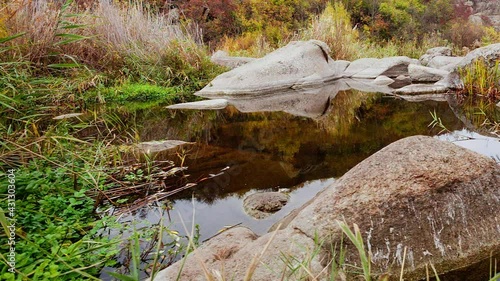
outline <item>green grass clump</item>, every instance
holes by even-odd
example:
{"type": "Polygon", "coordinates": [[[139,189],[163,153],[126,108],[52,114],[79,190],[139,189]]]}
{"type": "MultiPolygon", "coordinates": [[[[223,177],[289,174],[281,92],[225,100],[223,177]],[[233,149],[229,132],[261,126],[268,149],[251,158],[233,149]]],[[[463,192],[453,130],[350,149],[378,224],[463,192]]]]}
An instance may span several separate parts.
{"type": "Polygon", "coordinates": [[[496,61],[494,65],[488,65],[484,60],[478,59],[474,63],[460,71],[461,76],[464,84],[464,87],[461,93],[470,97],[476,96],[484,98],[492,103],[500,100],[500,62],[496,61]]]}

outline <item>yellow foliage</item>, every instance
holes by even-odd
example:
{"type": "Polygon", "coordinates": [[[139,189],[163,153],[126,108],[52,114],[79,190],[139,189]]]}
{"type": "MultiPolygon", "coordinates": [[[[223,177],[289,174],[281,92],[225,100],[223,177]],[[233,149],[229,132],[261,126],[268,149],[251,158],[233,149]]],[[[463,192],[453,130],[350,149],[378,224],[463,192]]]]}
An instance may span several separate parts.
{"type": "Polygon", "coordinates": [[[7,16],[6,7],[0,9],[0,38],[7,37],[8,35],[7,29],[5,23],[7,16]]]}
{"type": "Polygon", "coordinates": [[[315,19],[313,21],[309,29],[304,31],[301,36],[302,40],[316,39],[325,42],[330,47],[332,59],[352,59],[355,55],[356,51],[354,47],[358,40],[358,31],[352,27],[349,13],[341,2],[337,2],[334,4],[329,3],[321,15],[315,19]]]}
{"type": "Polygon", "coordinates": [[[500,32],[498,31],[493,27],[484,27],[484,34],[481,39],[483,45],[488,45],[494,43],[499,43],[500,41],[500,32]]]}
{"type": "Polygon", "coordinates": [[[261,57],[273,50],[270,44],[266,39],[262,32],[258,31],[252,32],[246,32],[240,36],[235,38],[231,37],[224,37],[221,44],[221,48],[226,51],[232,55],[237,56],[261,57]]]}

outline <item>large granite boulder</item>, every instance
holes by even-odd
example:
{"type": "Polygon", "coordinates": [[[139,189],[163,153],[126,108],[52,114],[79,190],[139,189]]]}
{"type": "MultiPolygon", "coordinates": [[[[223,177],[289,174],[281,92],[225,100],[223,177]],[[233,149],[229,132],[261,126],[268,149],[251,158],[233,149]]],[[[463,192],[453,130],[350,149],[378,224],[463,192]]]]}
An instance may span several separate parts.
{"type": "Polygon", "coordinates": [[[325,43],[315,40],[308,41],[294,41],[283,47],[276,50],[262,58],[254,60],[220,75],[213,80],[205,87],[196,94],[208,98],[241,95],[245,96],[252,95],[264,95],[278,91],[291,88],[301,88],[316,85],[320,85],[326,82],[339,78],[349,63],[345,61],[335,61],[328,56],[329,48],[325,43]]]}
{"type": "Polygon", "coordinates": [[[433,47],[435,48],[428,49],[425,54],[420,57],[419,59],[420,63],[424,66],[428,66],[429,62],[435,57],[440,56],[452,57],[452,52],[451,48],[447,47],[433,47]]]}
{"type": "Polygon", "coordinates": [[[317,255],[313,258],[310,254],[319,248],[314,240],[293,229],[280,230],[274,233],[269,233],[258,238],[251,230],[243,227],[235,227],[221,233],[203,244],[186,258],[185,265],[181,260],[157,274],[154,280],[159,281],[168,281],[172,280],[189,281],[222,280],[233,280],[237,281],[244,280],[249,271],[255,266],[250,280],[255,281],[288,280],[304,280],[309,274],[296,263],[303,262],[307,270],[316,274],[320,280],[325,280],[326,271],[322,271],[323,266],[317,255]],[[212,279],[207,278],[208,274],[212,279]]]}
{"type": "Polygon", "coordinates": [[[390,78],[394,78],[408,73],[408,64],[420,64],[417,60],[402,56],[397,57],[391,57],[379,59],[373,58],[364,58],[353,61],[349,65],[343,74],[343,77],[347,78],[351,78],[374,79],[381,75],[386,76],[390,78]]]}
{"type": "MultiPolygon", "coordinates": [[[[443,142],[430,137],[416,136],[397,141],[368,158],[349,171],[332,186],[299,212],[294,219],[289,218],[287,227],[299,230],[309,237],[318,236],[328,238],[324,245],[338,245],[342,236],[337,226],[336,220],[344,220],[350,224],[355,223],[359,225],[369,252],[374,273],[388,273],[393,276],[399,276],[403,255],[403,249],[407,249],[406,256],[405,279],[412,280],[425,279],[425,265],[431,262],[440,273],[464,267],[476,262],[489,259],[491,253],[498,255],[500,251],[500,216],[497,209],[500,204],[500,167],[493,160],[450,143],[443,142]]],[[[347,257],[348,261],[353,263],[359,260],[354,249],[350,246],[347,257]]]]}
{"type": "Polygon", "coordinates": [[[494,67],[496,62],[500,61],[500,43],[495,43],[497,44],[492,44],[487,46],[476,49],[470,52],[457,64],[457,68],[463,68],[472,65],[476,60],[480,59],[484,60],[489,67],[494,67]]]}
{"type": "Polygon", "coordinates": [[[413,83],[414,82],[436,82],[446,77],[450,73],[447,71],[433,68],[420,65],[410,64],[408,67],[408,73],[413,83]]]}
{"type": "MultiPolygon", "coordinates": [[[[500,203],[500,167],[493,160],[458,146],[429,137],[415,136],[398,141],[384,148],[353,168],[332,185],[323,191],[297,211],[281,221],[274,231],[260,237],[241,227],[231,229],[216,236],[188,256],[185,264],[179,262],[159,273],[155,280],[175,280],[182,267],[179,280],[205,280],[203,266],[214,276],[220,275],[229,280],[243,280],[252,263],[256,264],[252,280],[299,280],[313,276],[325,281],[331,259],[331,249],[341,244],[342,234],[337,222],[345,220],[350,226],[353,222],[359,226],[372,263],[373,275],[387,273],[392,280],[398,280],[403,259],[405,263],[404,280],[421,280],[426,278],[426,267],[430,262],[441,273],[463,268],[479,261],[489,260],[490,256],[500,257],[500,229],[498,207],[500,203]],[[307,271],[302,270],[300,263],[304,264],[307,271]],[[259,263],[252,262],[257,256],[259,263]]],[[[347,247],[346,263],[359,265],[359,258],[355,249],[344,237],[344,243],[347,247]]],[[[452,280],[475,280],[470,276],[462,275],[452,280]]]]}
{"type": "Polygon", "coordinates": [[[227,52],[220,50],[216,52],[211,56],[211,61],[216,64],[227,67],[231,69],[238,67],[245,64],[253,61],[257,59],[256,58],[244,57],[236,57],[230,56],[227,52]]]}

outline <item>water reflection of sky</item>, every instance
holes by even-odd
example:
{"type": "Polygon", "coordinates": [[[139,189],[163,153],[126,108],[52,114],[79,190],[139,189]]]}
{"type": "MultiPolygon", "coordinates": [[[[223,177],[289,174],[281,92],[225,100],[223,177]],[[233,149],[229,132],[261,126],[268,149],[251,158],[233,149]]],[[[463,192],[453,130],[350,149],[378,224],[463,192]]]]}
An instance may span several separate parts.
{"type": "Polygon", "coordinates": [[[479,153],[487,156],[493,159],[498,163],[500,163],[500,139],[491,137],[484,136],[466,129],[454,131],[453,132],[437,136],[438,139],[452,142],[457,145],[479,153]]]}
{"type": "MultiPolygon", "coordinates": [[[[275,223],[284,217],[296,208],[300,207],[313,197],[320,191],[334,182],[334,179],[320,179],[303,183],[301,188],[298,188],[289,193],[290,197],[288,204],[284,206],[281,210],[270,216],[264,219],[258,220],[247,215],[243,210],[242,199],[235,196],[229,196],[223,199],[218,200],[216,204],[207,204],[196,200],[193,205],[192,200],[177,200],[175,203],[175,209],[171,212],[172,216],[172,221],[176,222],[177,229],[183,229],[182,225],[178,223],[180,220],[179,216],[181,216],[186,225],[191,226],[194,211],[195,223],[205,224],[200,229],[201,239],[204,240],[212,236],[225,227],[242,223],[241,224],[251,229],[256,233],[260,235],[264,234],[275,223]]],[[[250,191],[242,197],[245,197],[256,191],[250,191]]]]}

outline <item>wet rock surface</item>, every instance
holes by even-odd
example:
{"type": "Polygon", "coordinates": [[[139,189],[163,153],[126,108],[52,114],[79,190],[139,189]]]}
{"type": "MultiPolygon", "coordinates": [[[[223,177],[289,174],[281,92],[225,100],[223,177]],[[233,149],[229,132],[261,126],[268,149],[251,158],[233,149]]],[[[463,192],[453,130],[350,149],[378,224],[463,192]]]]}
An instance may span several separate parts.
{"type": "Polygon", "coordinates": [[[244,199],[243,204],[244,209],[247,214],[257,219],[262,219],[267,217],[278,211],[287,204],[289,197],[288,195],[280,192],[263,192],[261,193],[255,193],[251,195],[244,199]]]}

